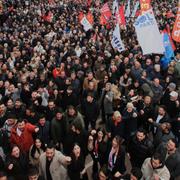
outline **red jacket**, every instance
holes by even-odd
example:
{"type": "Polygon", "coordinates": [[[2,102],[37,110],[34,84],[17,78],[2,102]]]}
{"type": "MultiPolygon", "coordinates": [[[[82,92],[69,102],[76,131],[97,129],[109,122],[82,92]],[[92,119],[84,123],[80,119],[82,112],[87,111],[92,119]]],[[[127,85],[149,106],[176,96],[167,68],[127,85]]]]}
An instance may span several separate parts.
{"type": "Polygon", "coordinates": [[[33,125],[29,123],[26,123],[25,126],[25,128],[21,135],[22,136],[18,136],[17,131],[17,126],[12,129],[11,132],[10,140],[11,144],[15,144],[18,145],[21,150],[21,151],[26,152],[28,152],[30,148],[33,143],[33,139],[32,135],[35,131],[36,126],[33,125]]]}

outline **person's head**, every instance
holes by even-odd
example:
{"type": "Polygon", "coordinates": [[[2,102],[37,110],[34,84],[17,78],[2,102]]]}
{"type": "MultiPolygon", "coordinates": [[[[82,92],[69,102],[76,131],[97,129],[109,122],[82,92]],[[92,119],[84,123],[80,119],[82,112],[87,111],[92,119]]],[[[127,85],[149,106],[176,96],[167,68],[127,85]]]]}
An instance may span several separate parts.
{"type": "Polygon", "coordinates": [[[63,110],[60,108],[59,107],[56,111],[56,120],[61,120],[63,116],[63,110]]]}
{"type": "Polygon", "coordinates": [[[119,136],[115,136],[112,141],[112,147],[115,149],[119,148],[123,142],[124,140],[119,136]]]}
{"type": "Polygon", "coordinates": [[[92,93],[88,93],[87,98],[87,102],[91,103],[92,102],[94,98],[92,93]]]}
{"type": "Polygon", "coordinates": [[[40,114],[39,116],[39,120],[38,121],[41,126],[44,126],[46,122],[46,119],[44,114],[40,114]]]}
{"type": "Polygon", "coordinates": [[[158,114],[162,116],[164,116],[166,112],[165,107],[166,106],[161,105],[163,106],[159,106],[158,110],[158,114]]]}
{"type": "Polygon", "coordinates": [[[105,89],[106,91],[110,91],[111,89],[111,83],[106,83],[105,85],[105,89]]]}
{"type": "Polygon", "coordinates": [[[158,153],[154,153],[152,157],[151,158],[151,164],[153,169],[156,169],[162,166],[163,164],[163,159],[162,155],[158,153]]]}
{"type": "Polygon", "coordinates": [[[7,176],[6,172],[1,170],[0,173],[0,180],[8,180],[7,177],[7,176]]]}
{"type": "Polygon", "coordinates": [[[113,120],[116,122],[121,122],[122,118],[122,117],[119,111],[115,111],[113,114],[113,120]]]}
{"type": "Polygon", "coordinates": [[[127,103],[127,107],[126,105],[127,109],[127,112],[131,113],[133,111],[134,107],[133,103],[129,103],[131,102],[127,103]]]}
{"type": "Polygon", "coordinates": [[[7,124],[10,126],[16,123],[16,116],[13,114],[8,114],[7,119],[7,124]]]}
{"type": "Polygon", "coordinates": [[[171,153],[171,152],[174,153],[175,152],[178,145],[178,144],[176,140],[177,139],[172,138],[170,139],[169,140],[167,143],[166,147],[168,152],[171,153]]]}
{"type": "Polygon", "coordinates": [[[158,78],[154,78],[153,82],[156,87],[158,87],[160,84],[160,80],[158,78]]]}
{"type": "Polygon", "coordinates": [[[78,158],[80,156],[81,150],[80,146],[76,143],[75,143],[73,147],[73,150],[72,151],[75,157],[78,158]]]}
{"type": "Polygon", "coordinates": [[[22,104],[22,103],[21,99],[16,99],[15,103],[15,107],[18,108],[20,108],[22,104]]]}
{"type": "Polygon", "coordinates": [[[0,102],[0,114],[3,114],[5,112],[6,108],[6,107],[3,102],[0,102]]]}
{"type": "Polygon", "coordinates": [[[163,134],[168,134],[170,132],[171,128],[171,124],[167,122],[165,122],[161,124],[161,129],[163,134]]]}
{"type": "Polygon", "coordinates": [[[88,84],[88,89],[90,90],[94,90],[94,86],[95,88],[94,83],[93,80],[92,82],[91,80],[88,84]]]}
{"type": "Polygon", "coordinates": [[[68,115],[70,116],[74,116],[76,113],[75,107],[73,106],[69,106],[68,109],[68,115]]]}
{"type": "Polygon", "coordinates": [[[37,149],[40,149],[42,146],[42,142],[40,138],[38,137],[36,137],[34,141],[34,144],[37,149]]]}
{"type": "Polygon", "coordinates": [[[19,119],[17,123],[17,127],[20,131],[24,131],[25,125],[25,120],[23,119],[19,119]]]}
{"type": "Polygon", "coordinates": [[[170,100],[172,101],[176,101],[178,98],[178,93],[176,91],[172,91],[170,94],[170,100]]]}
{"type": "Polygon", "coordinates": [[[99,139],[103,139],[105,136],[105,130],[102,128],[98,128],[97,131],[97,138],[99,139]]]}
{"type": "Polygon", "coordinates": [[[7,102],[7,108],[11,109],[12,108],[14,107],[14,103],[12,99],[9,99],[7,102]]]}
{"type": "Polygon", "coordinates": [[[144,102],[146,105],[150,105],[152,101],[152,98],[149,96],[145,96],[144,101],[144,102]]]}
{"type": "Polygon", "coordinates": [[[134,167],[133,167],[131,171],[130,180],[140,180],[141,179],[143,174],[142,173],[141,169],[134,167]]]}
{"type": "Polygon", "coordinates": [[[91,72],[89,72],[87,78],[89,79],[87,80],[92,80],[93,78],[93,73],[91,72]]]}
{"type": "Polygon", "coordinates": [[[46,152],[45,150],[46,154],[46,158],[50,161],[52,160],[55,154],[55,148],[53,144],[51,143],[49,143],[46,148],[46,152]]]}
{"type": "Polygon", "coordinates": [[[54,100],[49,100],[48,104],[48,108],[51,110],[55,108],[55,104],[54,100]]]}
{"type": "Polygon", "coordinates": [[[38,180],[39,174],[39,172],[37,168],[35,167],[30,167],[28,171],[28,180],[38,180]]]}
{"type": "Polygon", "coordinates": [[[146,135],[146,133],[144,129],[143,128],[139,128],[136,134],[136,136],[137,140],[141,142],[142,141],[145,139],[146,135]]]}
{"type": "Polygon", "coordinates": [[[11,154],[11,156],[16,157],[14,158],[19,158],[20,156],[20,150],[18,146],[17,145],[13,145],[11,148],[11,152],[10,150],[11,154]]]}

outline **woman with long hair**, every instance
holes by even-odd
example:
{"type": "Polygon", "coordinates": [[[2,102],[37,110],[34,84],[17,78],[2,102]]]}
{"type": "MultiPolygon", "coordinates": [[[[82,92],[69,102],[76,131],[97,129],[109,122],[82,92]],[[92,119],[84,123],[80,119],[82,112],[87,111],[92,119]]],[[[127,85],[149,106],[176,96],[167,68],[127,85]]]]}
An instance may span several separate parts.
{"type": "Polygon", "coordinates": [[[18,146],[16,145],[15,145],[11,147],[10,155],[7,157],[6,162],[6,167],[8,175],[9,178],[10,176],[10,179],[17,180],[26,180],[27,178],[27,169],[28,163],[27,156],[21,152],[18,146]]]}
{"type": "Polygon", "coordinates": [[[112,180],[113,179],[118,178],[125,173],[126,169],[125,162],[125,151],[122,145],[122,144],[124,140],[119,136],[115,136],[112,141],[111,149],[108,156],[108,166],[109,174],[112,180]]]}
{"type": "Polygon", "coordinates": [[[37,166],[38,168],[39,162],[39,158],[42,153],[43,153],[45,148],[44,149],[44,144],[42,142],[40,138],[36,137],[34,143],[31,147],[29,151],[29,164],[34,165],[32,166],[37,166]]]}
{"type": "Polygon", "coordinates": [[[85,169],[84,171],[85,165],[85,160],[81,151],[81,148],[80,147],[76,142],[73,147],[73,149],[71,155],[71,159],[72,159],[71,163],[68,167],[68,173],[70,180],[76,180],[85,179],[83,180],[87,179],[85,177],[85,169]]]}

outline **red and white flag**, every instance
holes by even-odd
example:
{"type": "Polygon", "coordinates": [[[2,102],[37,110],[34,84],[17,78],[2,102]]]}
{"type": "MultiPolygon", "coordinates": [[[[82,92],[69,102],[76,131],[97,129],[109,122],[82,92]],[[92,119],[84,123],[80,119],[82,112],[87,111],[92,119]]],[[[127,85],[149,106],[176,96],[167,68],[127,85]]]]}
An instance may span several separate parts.
{"type": "Polygon", "coordinates": [[[101,9],[100,12],[101,10],[101,16],[102,14],[105,18],[105,19],[109,20],[110,19],[112,14],[111,13],[110,9],[108,5],[108,3],[105,3],[101,9]]]}

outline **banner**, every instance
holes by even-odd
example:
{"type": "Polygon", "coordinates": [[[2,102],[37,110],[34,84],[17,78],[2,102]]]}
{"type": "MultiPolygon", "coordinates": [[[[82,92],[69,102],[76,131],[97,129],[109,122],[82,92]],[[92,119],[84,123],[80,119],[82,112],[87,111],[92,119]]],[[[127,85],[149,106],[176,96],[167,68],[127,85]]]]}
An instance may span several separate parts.
{"type": "Polygon", "coordinates": [[[163,54],[165,51],[163,43],[163,40],[158,28],[157,23],[156,21],[152,10],[150,10],[145,13],[137,18],[135,21],[134,25],[137,36],[138,41],[142,49],[143,53],[143,55],[154,53],[161,54],[163,54]]]}
{"type": "Polygon", "coordinates": [[[120,32],[119,24],[116,24],[116,26],[113,32],[113,36],[111,42],[112,47],[118,51],[119,52],[121,52],[125,50],[124,45],[121,39],[120,32]]]}
{"type": "Polygon", "coordinates": [[[136,3],[132,12],[131,17],[135,17],[137,11],[140,4],[139,1],[136,1],[136,3]]]}
{"type": "Polygon", "coordinates": [[[174,24],[173,30],[172,33],[172,37],[174,41],[179,42],[180,42],[180,0],[179,1],[178,6],[178,10],[176,20],[174,24]]]}
{"type": "Polygon", "coordinates": [[[87,19],[86,17],[83,17],[82,21],[81,19],[81,23],[83,26],[85,31],[87,31],[91,29],[92,29],[92,25],[90,23],[87,19]]]}
{"type": "Polygon", "coordinates": [[[128,0],[127,8],[126,9],[125,13],[125,17],[130,17],[130,0],[128,0]]]}
{"type": "Polygon", "coordinates": [[[171,44],[169,35],[166,33],[164,33],[162,34],[163,38],[163,42],[165,50],[164,56],[161,58],[161,65],[163,69],[167,68],[168,66],[168,65],[174,56],[174,52],[171,44]]]}
{"type": "Polygon", "coordinates": [[[113,16],[117,10],[118,8],[119,10],[118,6],[119,8],[117,0],[114,0],[113,2],[112,11],[113,16]]]}
{"type": "Polygon", "coordinates": [[[142,14],[151,9],[151,3],[150,5],[151,1],[152,0],[140,0],[141,14],[142,12],[142,14]]]}

